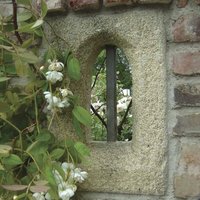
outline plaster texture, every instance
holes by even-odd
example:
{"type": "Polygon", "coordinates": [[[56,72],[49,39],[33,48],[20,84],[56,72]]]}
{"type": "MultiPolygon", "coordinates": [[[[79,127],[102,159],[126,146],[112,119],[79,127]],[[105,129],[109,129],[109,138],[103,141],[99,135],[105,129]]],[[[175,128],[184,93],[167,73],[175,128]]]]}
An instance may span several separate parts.
{"type": "MultiPolygon", "coordinates": [[[[74,88],[81,98],[83,105],[89,107],[90,99],[91,69],[100,50],[107,44],[113,44],[123,49],[132,67],[133,81],[133,117],[134,121],[133,134],[133,140],[130,142],[117,142],[113,143],[95,142],[91,142],[88,133],[87,138],[92,153],[90,160],[90,164],[86,166],[89,176],[88,180],[83,184],[81,190],[85,191],[121,193],[163,195],[166,188],[166,170],[166,158],[165,153],[167,144],[165,123],[166,97],[165,74],[165,34],[163,22],[163,14],[161,9],[156,12],[150,9],[135,9],[134,11],[118,12],[99,14],[83,14],[75,15],[71,13],[66,16],[53,17],[48,19],[52,24],[57,33],[67,41],[67,44],[62,43],[63,48],[68,47],[75,53],[81,63],[82,80],[78,85],[74,84],[74,88]]],[[[55,42],[55,39],[49,30],[51,42],[55,42]]],[[[66,135],[66,130],[62,133],[66,135]]],[[[67,130],[67,128],[62,129],[67,130]]]]}

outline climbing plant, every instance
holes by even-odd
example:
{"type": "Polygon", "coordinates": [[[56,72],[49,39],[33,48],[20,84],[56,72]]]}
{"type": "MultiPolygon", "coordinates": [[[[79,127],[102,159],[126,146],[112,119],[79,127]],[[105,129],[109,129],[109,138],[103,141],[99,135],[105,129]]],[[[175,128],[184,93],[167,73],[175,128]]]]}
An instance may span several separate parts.
{"type": "MultiPolygon", "coordinates": [[[[12,0],[13,12],[11,16],[0,16],[0,194],[4,195],[3,199],[53,199],[55,200],[60,199],[64,200],[69,199],[73,196],[77,188],[77,184],[83,182],[87,176],[87,172],[85,172],[76,166],[89,155],[89,150],[83,140],[83,132],[81,126],[90,126],[91,122],[90,115],[87,110],[79,105],[79,99],[70,88],[71,82],[78,82],[80,78],[80,70],[79,61],[74,57],[70,51],[60,51],[49,45],[42,57],[38,47],[41,40],[47,40],[46,34],[42,24],[46,23],[49,25],[45,18],[47,13],[47,6],[44,0],[41,1],[40,9],[34,5],[28,0],[12,0]],[[63,135],[62,140],[55,135],[59,133],[52,133],[52,127],[54,122],[60,125],[60,119],[66,111],[71,116],[78,141],[68,135],[63,135]]],[[[58,36],[55,31],[52,31],[58,36]]]]}

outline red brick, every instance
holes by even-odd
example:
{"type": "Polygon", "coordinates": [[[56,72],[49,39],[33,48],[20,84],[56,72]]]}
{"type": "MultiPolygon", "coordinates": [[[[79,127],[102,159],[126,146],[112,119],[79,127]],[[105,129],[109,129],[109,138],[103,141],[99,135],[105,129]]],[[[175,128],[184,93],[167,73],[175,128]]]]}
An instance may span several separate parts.
{"type": "Polygon", "coordinates": [[[135,2],[132,2],[132,0],[104,0],[104,6],[106,7],[110,7],[124,5],[131,5],[135,2]]]}
{"type": "Polygon", "coordinates": [[[100,5],[99,0],[69,0],[69,7],[73,9],[72,10],[76,11],[81,10],[94,10],[99,9],[100,5]]]}
{"type": "Polygon", "coordinates": [[[187,52],[185,53],[178,53],[174,55],[173,56],[173,64],[172,68],[174,73],[176,74],[183,75],[189,75],[200,74],[200,52],[196,52],[190,53],[192,52],[187,52]]]}
{"type": "Polygon", "coordinates": [[[173,25],[172,30],[173,36],[173,40],[176,42],[193,42],[200,41],[200,15],[192,14],[188,14],[190,15],[185,15],[178,18],[176,22],[173,25]]]}
{"type": "Polygon", "coordinates": [[[139,0],[136,2],[143,4],[156,4],[154,3],[158,4],[156,3],[161,4],[167,4],[171,2],[173,0],[139,0]]]}
{"type": "Polygon", "coordinates": [[[200,84],[179,84],[181,85],[177,85],[174,89],[174,100],[176,104],[176,106],[181,107],[189,107],[187,106],[193,107],[197,106],[196,107],[200,106],[200,84]]]}
{"type": "Polygon", "coordinates": [[[187,5],[188,1],[189,0],[177,0],[177,2],[176,6],[179,8],[183,8],[187,5]]]}
{"type": "Polygon", "coordinates": [[[189,141],[187,143],[183,143],[181,144],[180,157],[177,170],[174,178],[174,182],[175,196],[178,197],[182,198],[193,197],[199,197],[200,195],[200,146],[200,142],[198,141],[193,142],[189,141]]]}

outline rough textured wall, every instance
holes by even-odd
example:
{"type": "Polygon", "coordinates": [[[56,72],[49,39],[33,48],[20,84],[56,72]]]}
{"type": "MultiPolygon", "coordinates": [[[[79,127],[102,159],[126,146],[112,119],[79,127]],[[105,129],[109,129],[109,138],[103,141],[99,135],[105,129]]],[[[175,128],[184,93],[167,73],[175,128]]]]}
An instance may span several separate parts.
{"type": "Polygon", "coordinates": [[[49,18],[49,20],[61,36],[66,39],[68,45],[79,58],[82,69],[82,81],[77,90],[86,105],[89,105],[90,99],[90,91],[91,69],[101,48],[106,44],[113,44],[123,49],[132,67],[133,79],[133,120],[134,118],[133,139],[131,142],[117,142],[113,143],[97,142],[89,142],[92,151],[91,160],[91,164],[86,166],[90,177],[82,187],[82,190],[98,192],[115,192],[120,193],[143,194],[163,195],[166,189],[165,175],[166,159],[165,153],[167,144],[166,136],[165,115],[166,102],[165,63],[165,33],[163,23],[163,14],[162,10],[155,11],[147,9],[138,9],[133,12],[129,11],[116,13],[86,14],[77,15],[71,14],[64,16],[49,18]]]}

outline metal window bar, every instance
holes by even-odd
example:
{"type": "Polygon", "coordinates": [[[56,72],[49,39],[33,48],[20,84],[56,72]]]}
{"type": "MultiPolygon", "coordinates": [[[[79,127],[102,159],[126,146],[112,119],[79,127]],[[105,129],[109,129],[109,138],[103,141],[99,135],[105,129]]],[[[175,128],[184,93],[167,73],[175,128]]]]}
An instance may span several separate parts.
{"type": "Polygon", "coordinates": [[[107,141],[109,142],[113,142],[117,140],[117,116],[116,107],[117,103],[116,92],[116,48],[115,46],[107,45],[106,48],[106,90],[106,94],[107,114],[107,141]]]}

